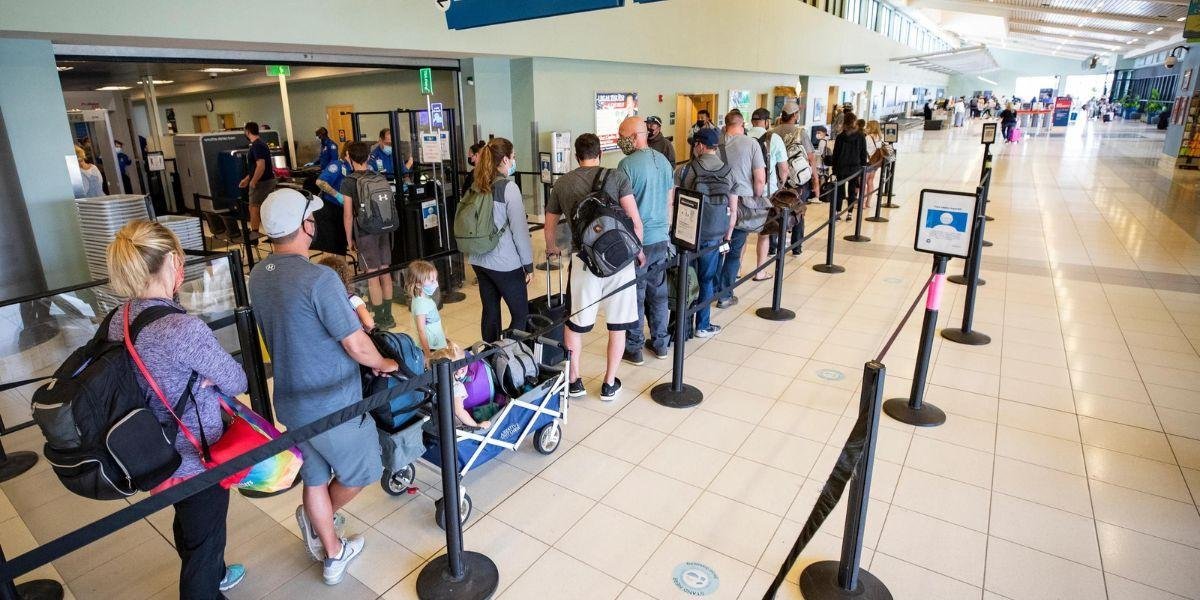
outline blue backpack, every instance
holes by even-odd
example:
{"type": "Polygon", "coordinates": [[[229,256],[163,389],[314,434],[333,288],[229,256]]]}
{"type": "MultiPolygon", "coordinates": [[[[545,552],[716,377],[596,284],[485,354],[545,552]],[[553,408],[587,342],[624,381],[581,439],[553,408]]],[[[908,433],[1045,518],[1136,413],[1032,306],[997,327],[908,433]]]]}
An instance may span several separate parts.
{"type": "MultiPolygon", "coordinates": [[[[400,367],[398,372],[389,377],[375,377],[368,369],[364,369],[364,394],[369,395],[400,386],[410,379],[422,376],[426,373],[425,357],[421,347],[406,333],[377,330],[370,334],[373,342],[382,356],[396,360],[400,367]]],[[[397,429],[405,425],[410,420],[427,398],[428,390],[422,388],[401,393],[390,399],[388,405],[375,410],[373,414],[377,422],[386,429],[397,429]]]]}

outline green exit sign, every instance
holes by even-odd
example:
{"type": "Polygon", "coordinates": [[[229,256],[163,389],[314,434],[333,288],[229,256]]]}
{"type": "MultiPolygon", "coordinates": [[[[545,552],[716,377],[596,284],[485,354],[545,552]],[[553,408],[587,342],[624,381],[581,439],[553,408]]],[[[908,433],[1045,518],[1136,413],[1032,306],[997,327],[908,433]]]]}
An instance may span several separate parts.
{"type": "Polygon", "coordinates": [[[289,65],[266,65],[266,74],[269,76],[290,76],[291,73],[289,65]]]}
{"type": "Polygon", "coordinates": [[[433,89],[432,72],[431,68],[421,68],[419,71],[421,94],[433,94],[433,89]]]}

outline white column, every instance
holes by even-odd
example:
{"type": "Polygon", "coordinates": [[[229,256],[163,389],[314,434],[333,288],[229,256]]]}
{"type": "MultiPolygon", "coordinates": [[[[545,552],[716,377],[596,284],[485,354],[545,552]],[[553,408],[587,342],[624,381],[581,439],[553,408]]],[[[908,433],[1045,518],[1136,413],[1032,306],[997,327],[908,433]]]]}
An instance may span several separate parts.
{"type": "Polygon", "coordinates": [[[281,98],[283,107],[283,112],[285,127],[285,133],[287,137],[289,148],[289,166],[295,170],[297,163],[296,148],[296,144],[292,129],[292,121],[290,111],[290,103],[288,95],[286,80],[286,76],[282,75],[278,75],[281,98]]]}

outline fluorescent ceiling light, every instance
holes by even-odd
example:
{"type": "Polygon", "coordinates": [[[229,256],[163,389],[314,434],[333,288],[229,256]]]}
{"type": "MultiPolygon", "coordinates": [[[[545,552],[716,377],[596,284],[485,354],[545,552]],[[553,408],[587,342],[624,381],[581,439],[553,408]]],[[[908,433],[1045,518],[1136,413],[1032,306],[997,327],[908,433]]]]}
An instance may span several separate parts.
{"type": "Polygon", "coordinates": [[[94,91],[123,91],[131,89],[131,86],[110,85],[106,86],[98,88],[94,91]]]}
{"type": "Polygon", "coordinates": [[[221,74],[230,73],[239,73],[247,70],[244,68],[238,68],[216,67],[210,67],[208,68],[201,69],[202,72],[209,73],[221,74]]]}
{"type": "Polygon", "coordinates": [[[174,80],[164,80],[152,79],[152,83],[156,85],[165,85],[174,83],[174,80]]]}
{"type": "Polygon", "coordinates": [[[987,83],[994,85],[998,85],[998,83],[989,79],[985,78],[981,76],[977,76],[978,79],[987,83]]]}
{"type": "Polygon", "coordinates": [[[57,66],[57,71],[60,72],[68,71],[74,69],[74,67],[72,66],[57,66]]]}

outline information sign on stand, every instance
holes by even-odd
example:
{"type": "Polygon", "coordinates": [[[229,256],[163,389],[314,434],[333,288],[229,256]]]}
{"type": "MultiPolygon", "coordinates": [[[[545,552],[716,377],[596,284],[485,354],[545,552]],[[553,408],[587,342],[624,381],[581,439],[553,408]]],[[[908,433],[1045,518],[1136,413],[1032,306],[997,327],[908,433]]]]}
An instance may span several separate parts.
{"type": "Polygon", "coordinates": [[[444,112],[443,103],[439,102],[434,102],[430,104],[430,124],[433,129],[444,129],[445,127],[444,112]]]}
{"type": "Polygon", "coordinates": [[[982,127],[981,143],[986,145],[995,143],[997,135],[997,124],[993,122],[984,123],[982,127]]]}
{"type": "Polygon", "coordinates": [[[551,153],[547,152],[539,152],[539,167],[541,182],[545,184],[549,184],[553,183],[553,175],[551,153]]]}
{"type": "Polygon", "coordinates": [[[435,132],[421,133],[421,162],[433,164],[439,163],[443,160],[439,135],[435,132]]]}
{"type": "Polygon", "coordinates": [[[970,243],[975,223],[976,195],[971,193],[935,190],[922,190],[918,212],[918,224],[914,247],[916,251],[966,259],[970,252],[970,243]]]}
{"type": "Polygon", "coordinates": [[[892,122],[887,122],[882,124],[883,141],[886,143],[898,143],[898,123],[892,122]]]}
{"type": "Polygon", "coordinates": [[[163,152],[159,151],[146,152],[147,165],[149,171],[163,171],[165,168],[165,161],[163,152]]]}
{"type": "Polygon", "coordinates": [[[680,188],[676,187],[673,224],[671,232],[672,240],[679,248],[687,250],[695,250],[699,248],[701,220],[703,216],[704,204],[702,195],[695,191],[680,188]]]}

